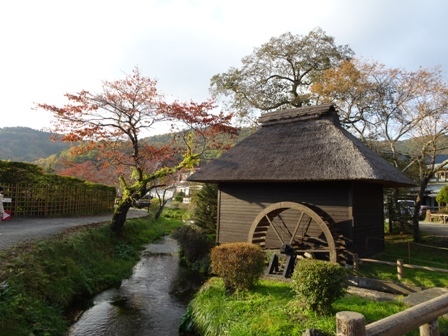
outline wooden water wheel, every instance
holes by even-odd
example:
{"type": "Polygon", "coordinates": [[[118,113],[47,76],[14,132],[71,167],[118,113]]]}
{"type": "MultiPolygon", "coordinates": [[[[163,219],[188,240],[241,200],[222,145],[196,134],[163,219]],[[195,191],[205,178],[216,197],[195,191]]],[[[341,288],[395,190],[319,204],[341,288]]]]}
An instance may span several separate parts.
{"type": "Polygon", "coordinates": [[[258,214],[251,226],[248,238],[248,242],[254,243],[266,249],[281,249],[283,253],[291,253],[291,248],[296,256],[308,257],[325,260],[332,262],[343,262],[344,258],[345,243],[343,237],[337,233],[336,226],[332,218],[321,209],[311,204],[306,203],[286,202],[281,202],[270,205],[258,214]]]}

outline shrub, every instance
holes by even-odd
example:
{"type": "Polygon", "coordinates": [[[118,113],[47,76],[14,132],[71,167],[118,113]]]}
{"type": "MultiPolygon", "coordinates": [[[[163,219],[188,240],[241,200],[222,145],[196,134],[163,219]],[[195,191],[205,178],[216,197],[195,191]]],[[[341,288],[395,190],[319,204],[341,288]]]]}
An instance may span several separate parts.
{"type": "Polygon", "coordinates": [[[205,234],[204,230],[194,225],[183,225],[175,230],[172,234],[173,238],[178,241],[180,249],[180,254],[183,261],[184,261],[188,268],[197,270],[203,273],[208,273],[210,266],[210,251],[215,244],[214,239],[206,234],[205,234]]]}
{"type": "Polygon", "coordinates": [[[175,219],[182,220],[185,213],[185,210],[182,209],[177,206],[176,207],[172,207],[168,208],[166,207],[164,208],[162,213],[163,217],[171,219],[175,219]]]}
{"type": "Polygon", "coordinates": [[[256,284],[263,273],[265,266],[265,254],[259,246],[251,243],[239,242],[241,243],[229,243],[214,247],[211,252],[211,262],[212,272],[219,276],[223,279],[225,285],[228,290],[242,290],[251,288],[256,284]]]}
{"type": "Polygon", "coordinates": [[[343,296],[348,284],[348,278],[346,270],[342,266],[338,264],[320,260],[305,259],[297,262],[294,272],[291,278],[291,286],[296,295],[297,299],[304,304],[306,308],[323,315],[330,314],[332,309],[333,302],[343,296]]]}

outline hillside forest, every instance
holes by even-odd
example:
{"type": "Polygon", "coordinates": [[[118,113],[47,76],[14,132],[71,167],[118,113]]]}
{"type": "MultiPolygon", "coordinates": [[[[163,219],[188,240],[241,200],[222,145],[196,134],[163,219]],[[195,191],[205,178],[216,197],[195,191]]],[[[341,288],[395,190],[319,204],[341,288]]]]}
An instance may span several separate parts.
{"type": "MultiPolygon", "coordinates": [[[[112,170],[98,156],[93,150],[87,154],[82,154],[73,150],[78,145],[59,141],[57,136],[50,132],[38,130],[26,127],[7,127],[5,128],[0,128],[0,139],[1,143],[6,145],[0,147],[0,160],[7,160],[15,162],[23,162],[35,164],[43,168],[46,172],[66,176],[70,176],[93,182],[112,186],[116,184],[117,180],[112,170]]],[[[147,143],[158,146],[162,146],[169,143],[174,136],[169,133],[151,136],[144,139],[147,143]]],[[[234,144],[240,141],[255,130],[252,128],[241,128],[239,131],[239,136],[233,139],[234,144]]],[[[209,151],[203,159],[204,163],[220,154],[209,151]]],[[[400,142],[400,151],[405,152],[410,144],[406,141],[400,142]]]]}
{"type": "MultiPolygon", "coordinates": [[[[43,168],[45,172],[65,176],[70,176],[96,183],[112,186],[116,185],[117,181],[114,169],[99,157],[95,151],[91,151],[87,154],[81,153],[75,150],[79,144],[72,144],[58,140],[59,136],[47,131],[37,130],[26,127],[6,127],[0,129],[0,142],[5,145],[0,147],[0,160],[5,160],[15,162],[20,162],[31,163],[43,168]]],[[[174,134],[166,133],[167,134],[156,135],[145,138],[144,141],[149,144],[161,147],[171,142],[174,134]]],[[[247,136],[252,130],[248,128],[240,129],[240,135],[233,141],[237,142],[247,136]]],[[[209,151],[203,160],[204,162],[218,155],[216,152],[209,151]]]]}
{"type": "Polygon", "coordinates": [[[44,131],[41,131],[26,127],[6,127],[4,128],[0,128],[0,142],[3,146],[0,146],[0,159],[18,162],[34,163],[37,160],[43,158],[48,158],[49,156],[57,154],[71,147],[68,143],[64,143],[60,141],[55,141],[51,140],[52,133],[44,131]]]}

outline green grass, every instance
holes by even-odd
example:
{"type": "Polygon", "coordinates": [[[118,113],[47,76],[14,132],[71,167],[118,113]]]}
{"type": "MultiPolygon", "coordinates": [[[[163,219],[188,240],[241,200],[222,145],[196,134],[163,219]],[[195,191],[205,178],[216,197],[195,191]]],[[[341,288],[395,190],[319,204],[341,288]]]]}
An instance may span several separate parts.
{"type": "MultiPolygon", "coordinates": [[[[381,319],[404,310],[409,307],[398,300],[390,302],[379,302],[353,295],[347,295],[343,298],[336,301],[333,305],[334,314],[326,316],[320,316],[302,308],[300,302],[296,301],[288,282],[269,280],[262,280],[258,286],[252,290],[240,292],[231,295],[227,293],[220,278],[211,278],[196,296],[190,304],[190,315],[193,319],[199,335],[208,336],[216,335],[247,336],[283,336],[301,335],[307,329],[311,328],[318,329],[325,332],[329,335],[334,335],[336,328],[336,321],[335,314],[339,311],[355,311],[364,315],[367,324],[381,319]]],[[[443,335],[448,333],[448,324],[445,319],[441,319],[440,327],[443,335]]],[[[406,335],[419,335],[419,331],[417,330],[406,335]]]]}
{"type": "MultiPolygon", "coordinates": [[[[406,304],[400,301],[401,297],[392,302],[380,302],[352,295],[348,295],[332,304],[333,314],[326,316],[320,316],[301,307],[300,303],[296,300],[288,282],[269,280],[262,280],[257,287],[249,291],[241,292],[233,295],[227,294],[220,278],[211,278],[202,288],[192,301],[185,319],[197,328],[201,335],[254,335],[261,336],[300,335],[308,328],[320,329],[330,335],[334,335],[336,328],[335,314],[340,311],[353,311],[363,314],[366,320],[366,324],[379,320],[409,308],[406,304]]],[[[403,259],[404,263],[409,263],[409,257],[412,264],[448,269],[448,250],[441,249],[437,250],[424,246],[413,244],[411,235],[388,235],[386,242],[386,252],[374,257],[377,259],[396,262],[397,259],[403,259]]],[[[403,283],[427,288],[436,287],[448,287],[448,275],[444,273],[409,269],[405,268],[403,283]]],[[[397,281],[396,266],[363,263],[357,275],[385,280],[397,281]]],[[[429,236],[424,236],[422,244],[447,248],[448,240],[444,238],[429,236]]],[[[448,320],[440,318],[440,325],[441,335],[448,335],[448,320]]],[[[420,335],[417,330],[406,335],[420,335]]]]}
{"type": "MultiPolygon", "coordinates": [[[[431,236],[427,235],[423,236],[423,240],[421,244],[416,244],[412,242],[412,236],[408,235],[388,235],[386,238],[385,252],[372,258],[396,263],[397,259],[402,259],[405,264],[425,266],[444,269],[448,269],[448,238],[431,236]]],[[[401,281],[405,284],[424,288],[441,287],[448,287],[448,273],[436,272],[406,268],[404,270],[404,277],[401,281]]],[[[392,281],[397,281],[397,277],[396,266],[375,264],[366,262],[361,264],[359,272],[360,276],[392,281]]]]}
{"type": "MultiPolygon", "coordinates": [[[[71,321],[67,316],[67,310],[76,302],[108,288],[119,285],[122,279],[128,278],[132,273],[132,268],[139,259],[144,245],[169,233],[181,224],[181,213],[171,210],[169,219],[162,217],[156,222],[146,218],[128,220],[121,236],[116,236],[111,233],[108,225],[96,225],[78,228],[48,239],[20,244],[13,248],[0,252],[0,334],[9,336],[20,335],[65,335],[71,321]]],[[[206,335],[300,335],[306,328],[316,328],[334,334],[335,326],[335,315],[322,317],[303,310],[295,300],[288,283],[264,280],[253,290],[230,295],[226,293],[220,280],[213,277],[193,300],[190,313],[206,335]]],[[[375,302],[357,297],[351,296],[334,302],[333,312],[347,310],[360,312],[365,316],[368,323],[393,314],[407,308],[402,302],[375,302]]],[[[448,276],[444,274],[405,269],[405,282],[428,287],[441,286],[448,287],[448,276]]],[[[386,252],[378,257],[395,262],[398,256],[407,261],[409,236],[389,236],[386,252]]],[[[361,267],[363,275],[392,280],[396,279],[396,267],[364,263],[361,267]]],[[[412,264],[418,258],[420,265],[448,260],[447,256],[419,246],[411,255],[412,264]]],[[[443,321],[441,328],[447,335],[448,325],[443,321]]],[[[436,238],[425,237],[426,241],[436,238]]],[[[439,241],[432,243],[445,244],[439,241]]]]}
{"type": "MultiPolygon", "coordinates": [[[[302,309],[300,303],[295,300],[293,293],[288,282],[269,280],[261,280],[259,285],[250,291],[239,292],[232,295],[227,293],[221,278],[211,278],[201,289],[190,304],[189,313],[193,320],[200,335],[206,336],[210,335],[259,336],[278,336],[301,335],[307,328],[316,328],[333,336],[336,329],[335,313],[339,311],[355,311],[364,315],[368,324],[409,308],[403,303],[398,301],[386,302],[378,302],[352,295],[347,295],[333,304],[333,310],[334,314],[326,316],[320,316],[312,312],[302,309]]],[[[442,333],[448,334],[448,321],[444,320],[440,325],[442,333]]],[[[418,330],[406,335],[419,335],[418,330]]]]}
{"type": "Polygon", "coordinates": [[[182,221],[160,217],[158,221],[154,221],[149,218],[130,219],[126,223],[120,236],[114,235],[106,224],[79,227],[47,239],[19,244],[10,249],[0,252],[0,335],[64,335],[71,322],[67,315],[67,311],[75,302],[88,298],[101,291],[118,285],[132,274],[132,269],[138,260],[145,244],[152,242],[167,234],[180,225],[182,221]]]}

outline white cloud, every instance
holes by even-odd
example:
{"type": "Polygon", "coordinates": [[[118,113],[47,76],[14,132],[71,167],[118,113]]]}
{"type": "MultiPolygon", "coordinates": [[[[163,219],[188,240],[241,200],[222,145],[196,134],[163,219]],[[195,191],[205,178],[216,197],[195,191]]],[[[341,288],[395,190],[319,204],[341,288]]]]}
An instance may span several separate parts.
{"type": "Polygon", "coordinates": [[[289,0],[268,1],[214,0],[134,0],[120,1],[90,0],[68,1],[46,0],[4,1],[0,6],[0,108],[2,117],[0,127],[17,126],[40,128],[50,126],[48,114],[30,110],[34,102],[60,104],[64,102],[62,94],[83,89],[94,90],[99,88],[102,80],[115,80],[130,72],[137,65],[144,74],[158,80],[160,90],[172,97],[183,100],[205,100],[208,96],[209,79],[215,74],[225,71],[231,66],[239,66],[240,59],[271,38],[288,31],[294,34],[306,34],[315,27],[322,27],[329,35],[334,36],[337,44],[348,44],[360,56],[377,60],[389,66],[401,66],[411,70],[439,65],[446,71],[448,66],[446,59],[448,45],[444,42],[448,24],[443,16],[447,12],[448,4],[441,0],[423,2],[415,0],[317,0],[311,1],[289,0]]]}

